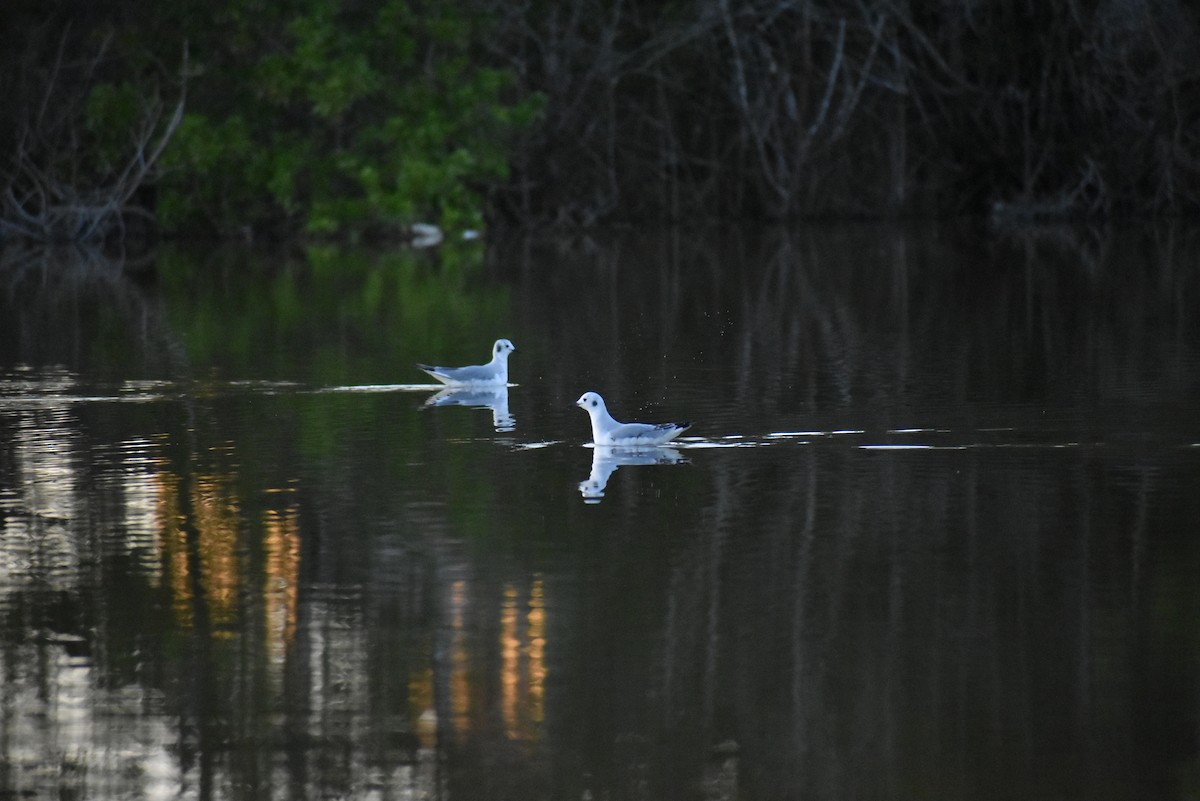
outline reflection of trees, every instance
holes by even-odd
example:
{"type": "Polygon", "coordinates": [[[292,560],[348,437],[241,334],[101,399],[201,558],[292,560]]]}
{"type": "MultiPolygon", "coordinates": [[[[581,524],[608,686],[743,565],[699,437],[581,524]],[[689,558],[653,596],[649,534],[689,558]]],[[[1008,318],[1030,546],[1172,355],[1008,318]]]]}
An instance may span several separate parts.
{"type": "Polygon", "coordinates": [[[743,433],[736,411],[748,407],[788,428],[922,425],[931,407],[942,411],[941,426],[1008,425],[1009,419],[978,420],[975,402],[987,398],[998,407],[1093,398],[1103,414],[1108,400],[1130,400],[1132,390],[1144,393],[1141,402],[1184,413],[1196,379],[1177,369],[1195,358],[1194,308],[1200,300],[1200,285],[1186,255],[1196,245],[1195,234],[1173,229],[1142,229],[1106,236],[1056,229],[991,234],[968,228],[879,230],[846,224],[814,230],[767,229],[721,237],[622,237],[610,246],[556,251],[538,241],[496,252],[497,269],[514,259],[526,305],[517,310],[565,353],[589,354],[585,369],[547,376],[543,391],[560,400],[578,393],[583,382],[637,409],[664,399],[642,397],[648,386],[670,392],[673,411],[705,421],[709,433],[743,433]]]}
{"type": "MultiPolygon", "coordinates": [[[[1129,559],[1158,522],[1142,519],[1145,487],[1120,464],[1106,464],[1088,453],[1067,453],[1032,467],[1027,456],[974,458],[959,451],[879,454],[852,450],[808,450],[783,475],[769,475],[749,461],[715,473],[714,498],[696,526],[701,533],[676,558],[667,599],[660,715],[669,741],[690,743],[668,755],[690,754],[698,764],[717,741],[733,737],[739,745],[740,785],[754,798],[961,797],[994,788],[998,797],[1042,797],[1047,786],[1069,788],[1080,797],[1120,797],[1145,768],[1132,758],[1140,693],[1136,633],[1147,628],[1141,603],[1167,575],[1147,576],[1145,557],[1129,559]],[[738,491],[742,481],[758,488],[752,496],[738,491]],[[847,484],[824,479],[828,476],[856,478],[847,484]]],[[[1163,642],[1168,653],[1183,644],[1163,642]]]]}
{"type": "Polygon", "coordinates": [[[162,745],[171,735],[166,718],[143,715],[144,709],[162,706],[161,687],[131,680],[136,650],[152,646],[148,639],[130,639],[131,616],[152,617],[141,605],[149,596],[147,584],[155,580],[156,531],[152,522],[157,470],[147,462],[155,447],[145,440],[131,439],[97,450],[93,461],[81,458],[89,445],[81,420],[76,380],[66,371],[48,371],[36,380],[7,377],[0,385],[0,561],[0,618],[3,634],[0,663],[4,691],[0,696],[0,749],[5,793],[46,795],[104,793],[122,781],[122,792],[151,793],[177,782],[177,768],[162,761],[162,745]],[[106,595],[97,588],[136,575],[122,599],[106,595]],[[117,530],[105,527],[111,510],[129,510],[117,530]],[[120,465],[114,473],[104,473],[105,466],[120,465]]]}
{"type": "Polygon", "coordinates": [[[301,575],[301,510],[293,489],[244,494],[229,452],[185,447],[182,462],[170,458],[180,435],[119,443],[91,454],[86,443],[89,409],[78,402],[70,374],[6,383],[0,417],[8,447],[0,450],[3,506],[0,560],[6,578],[0,600],[5,635],[0,661],[7,691],[0,697],[6,789],[53,793],[74,786],[83,794],[140,794],[154,787],[223,797],[233,786],[271,787],[278,753],[287,755],[290,777],[309,797],[385,785],[433,788],[445,745],[437,737],[422,743],[416,728],[422,713],[432,712],[440,671],[468,677],[477,655],[463,652],[456,663],[429,671],[429,642],[436,627],[429,599],[434,593],[428,555],[401,545],[398,556],[385,546],[372,563],[379,573],[323,583],[311,536],[307,577],[301,575]],[[120,760],[96,761],[104,753],[120,753],[120,760]]]}
{"type": "MultiPolygon", "coordinates": [[[[725,410],[756,404],[781,424],[852,421],[881,431],[929,408],[943,408],[953,444],[987,446],[959,451],[866,452],[842,441],[694,455],[701,469],[671,470],[676,500],[615,493],[598,509],[581,505],[552,448],[536,451],[540,472],[513,476],[509,451],[472,458],[441,444],[445,415],[415,434],[378,398],[365,422],[344,423],[346,398],[194,395],[132,404],[85,404],[74,372],[38,370],[0,385],[0,567],[10,579],[1,590],[0,755],[11,769],[5,790],[59,789],[62,775],[35,774],[42,753],[76,773],[81,794],[164,791],[224,798],[249,787],[260,794],[487,797],[732,798],[970,795],[990,786],[1037,792],[1046,783],[1112,795],[1141,774],[1126,755],[1142,724],[1134,708],[1162,694],[1193,710],[1192,687],[1138,688],[1139,660],[1178,660],[1181,685],[1195,675],[1194,610],[1163,610],[1159,589],[1193,584],[1194,547],[1155,536],[1197,516],[1196,500],[1164,495],[1190,463],[1162,454],[1195,391],[1195,280],[1186,239],[1163,237],[1152,252],[1165,266],[1148,281],[1124,242],[1021,237],[982,249],[896,232],[883,256],[843,228],[825,238],[774,233],[711,247],[643,242],[598,249],[590,265],[531,262],[518,283],[522,318],[553,333],[568,355],[617,344],[585,367],[608,387],[670,386],[665,370],[693,370],[708,378],[713,434],[737,421],[725,410]],[[972,440],[986,411],[973,401],[1075,398],[1096,397],[1096,418],[1021,433],[1035,448],[1003,451],[972,440]],[[567,558],[512,557],[513,543],[562,528],[567,558]],[[1129,410],[1154,412],[1133,427],[1110,426],[1129,410]],[[82,770],[72,754],[122,754],[82,770]],[[1092,449],[1090,431],[1133,433],[1092,449]],[[1040,446],[1070,440],[1086,445],[1059,451],[1040,446]]],[[[527,389],[577,397],[576,373],[527,389]]],[[[649,483],[666,471],[628,471],[649,483]]],[[[184,385],[187,362],[169,365],[184,385]]]]}
{"type": "MultiPolygon", "coordinates": [[[[682,787],[733,780],[747,797],[960,797],[988,790],[1036,797],[1050,785],[1084,797],[1116,797],[1148,771],[1131,756],[1146,693],[1142,633],[1155,628],[1146,601],[1188,572],[1151,533],[1196,517],[1195,502],[1167,495],[1183,483],[1173,451],[1193,439],[1199,341],[1194,320],[1200,285],[1186,254],[1195,237],[1171,230],[1130,231],[1112,239],[1065,229],[1007,231],[977,246],[950,228],[934,237],[897,230],[882,240],[850,226],[809,233],[767,231],[758,239],[626,239],[614,246],[543,253],[535,243],[520,273],[525,316],[563,340],[562,352],[593,355],[585,379],[627,401],[648,386],[667,389],[673,404],[704,402],[708,435],[740,431],[745,417],[826,430],[848,424],[877,432],[904,425],[945,425],[952,443],[982,450],[886,454],[817,444],[777,459],[736,454],[710,465],[704,510],[659,528],[639,518],[624,520],[630,531],[696,531],[663,576],[639,578],[633,557],[614,551],[591,579],[613,597],[639,582],[664,588],[659,682],[629,680],[618,693],[598,678],[589,689],[619,708],[589,710],[589,722],[602,733],[588,757],[615,797],[643,797],[630,788],[646,777],[664,782],[654,797],[688,797],[682,787]],[[1009,440],[1031,450],[998,451],[980,428],[1017,425],[1009,440]],[[710,376],[705,399],[685,398],[697,375],[710,376]],[[1079,408],[1080,415],[1040,420],[1037,410],[1079,408]],[[653,722],[639,704],[653,697],[653,722]],[[1156,524],[1156,497],[1168,507],[1156,524]],[[1051,445],[1084,443],[1059,453],[1051,445]]],[[[636,639],[607,595],[594,612],[617,630],[603,643],[616,650],[636,639]]],[[[1195,671],[1194,634],[1174,633],[1148,650],[1192,653],[1186,673],[1195,671]]],[[[582,375],[565,371],[544,390],[562,400],[578,394],[582,375]]],[[[1195,710],[1191,687],[1174,687],[1186,710],[1195,710]]],[[[1176,763],[1164,756],[1158,776],[1170,775],[1176,763]]],[[[593,657],[613,661],[603,644],[593,657]]]]}
{"type": "Polygon", "coordinates": [[[585,771],[614,798],[687,798],[703,782],[707,798],[1048,797],[1047,787],[1061,788],[1065,797],[1122,798],[1141,781],[1167,778],[1194,756],[1187,728],[1193,720],[1197,645],[1193,612],[1163,608],[1164,601],[1194,605],[1195,546],[1177,524],[1200,514],[1196,500],[1175,497],[1195,460],[1143,468],[1134,454],[1074,449],[879,452],[817,444],[766,460],[761,452],[736,451],[712,466],[703,508],[665,525],[644,519],[644,506],[602,532],[615,541],[599,550],[580,583],[594,599],[578,622],[587,646],[579,668],[580,696],[569,708],[593,739],[585,750],[585,771]],[[1141,747],[1148,728],[1185,729],[1164,739],[1165,751],[1141,747]],[[1176,665],[1178,684],[1146,686],[1164,662],[1176,665]],[[674,548],[633,541],[687,531],[674,548]]]}
{"type": "MultiPolygon", "coordinates": [[[[306,401],[297,420],[225,419],[211,381],[193,381],[193,369],[153,292],[142,290],[115,264],[90,252],[24,255],[5,266],[7,363],[61,362],[79,371],[34,369],[5,377],[0,389],[1,563],[29,587],[8,596],[6,675],[20,675],[0,709],[19,735],[0,750],[14,792],[64,787],[53,775],[28,778],[56,749],[44,748],[32,762],[10,744],[18,742],[62,743],[67,751],[91,757],[125,741],[109,730],[134,713],[148,722],[130,756],[156,765],[150,775],[173,791],[220,797],[239,787],[288,786],[309,797],[363,793],[385,788],[435,798],[448,792],[446,761],[493,765],[499,755],[519,770],[541,725],[545,614],[544,586],[520,576],[477,576],[457,546],[444,544],[447,516],[392,508],[397,530],[377,535],[377,518],[362,519],[362,492],[388,499],[397,478],[357,451],[340,452],[337,398],[306,401]],[[67,696],[96,704],[86,730],[45,714],[67,696]],[[134,364],[172,380],[104,386],[110,363],[126,375],[134,364]],[[315,450],[324,469],[302,481],[294,473],[296,452],[315,450]],[[146,709],[100,690],[119,684],[153,696],[146,709]],[[67,674],[57,668],[69,651],[83,654],[67,674]],[[306,429],[320,428],[319,445],[302,439],[306,429]],[[99,389],[108,401],[85,401],[99,389]]],[[[78,772],[83,793],[110,786],[136,794],[141,771],[123,763],[78,772]]],[[[431,315],[458,276],[441,285],[409,264],[410,280],[434,284],[424,296],[431,315]]]]}
{"type": "Polygon", "coordinates": [[[13,246],[0,250],[0,359],[7,364],[61,364],[72,368],[99,367],[104,356],[136,360],[146,367],[163,369],[179,357],[179,347],[164,323],[161,310],[152,297],[135,279],[145,265],[114,257],[94,249],[66,246],[57,248],[24,248],[13,246]]]}

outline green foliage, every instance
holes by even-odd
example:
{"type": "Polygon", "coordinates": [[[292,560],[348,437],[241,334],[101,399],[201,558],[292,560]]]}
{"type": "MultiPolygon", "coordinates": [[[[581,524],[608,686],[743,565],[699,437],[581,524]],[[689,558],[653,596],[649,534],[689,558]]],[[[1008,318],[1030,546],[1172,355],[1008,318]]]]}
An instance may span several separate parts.
{"type": "Polygon", "coordinates": [[[1005,219],[1193,212],[1200,207],[1200,23],[1184,4],[1058,2],[1014,4],[993,0],[969,4],[896,4],[892,0],[651,4],[604,0],[514,3],[492,0],[219,0],[207,3],[14,1],[0,3],[0,72],[7,80],[0,132],[0,204],[0,231],[49,241],[126,236],[131,222],[155,215],[165,230],[355,238],[401,232],[418,220],[452,229],[479,224],[484,211],[529,223],[641,222],[983,212],[1005,219]],[[187,115],[161,160],[144,159],[174,122],[184,64],[187,115]]]}
{"type": "Polygon", "coordinates": [[[231,1],[192,49],[199,63],[190,110],[167,155],[169,170],[160,187],[160,213],[168,230],[202,223],[224,233],[247,226],[282,233],[301,231],[321,235],[393,234],[415,221],[432,221],[450,229],[481,224],[485,189],[505,178],[509,136],[535,119],[538,99],[510,102],[512,80],[507,72],[479,65],[477,49],[487,27],[460,2],[417,7],[402,0],[366,7],[341,0],[298,0],[283,7],[231,1]]]}
{"type": "Polygon", "coordinates": [[[84,128],[91,143],[83,155],[90,163],[90,167],[100,174],[117,170],[129,156],[129,131],[138,129],[143,124],[144,106],[144,89],[127,82],[101,84],[93,88],[87,96],[84,128]]]}

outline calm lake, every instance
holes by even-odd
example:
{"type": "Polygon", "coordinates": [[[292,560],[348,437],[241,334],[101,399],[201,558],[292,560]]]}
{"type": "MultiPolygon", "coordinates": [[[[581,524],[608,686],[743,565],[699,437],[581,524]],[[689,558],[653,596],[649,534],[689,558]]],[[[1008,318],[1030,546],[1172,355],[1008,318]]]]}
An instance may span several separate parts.
{"type": "Polygon", "coordinates": [[[788,799],[1187,799],[1200,793],[1200,230],[1160,228],[1109,230],[863,226],[637,232],[454,243],[429,251],[317,248],[285,253],[171,247],[130,266],[73,251],[3,252],[0,265],[0,798],[757,800],[788,799]],[[636,451],[592,448],[588,416],[573,403],[587,389],[601,393],[618,420],[695,422],[673,447],[636,451]],[[439,396],[414,363],[479,364],[499,336],[515,343],[507,391],[439,396]]]}

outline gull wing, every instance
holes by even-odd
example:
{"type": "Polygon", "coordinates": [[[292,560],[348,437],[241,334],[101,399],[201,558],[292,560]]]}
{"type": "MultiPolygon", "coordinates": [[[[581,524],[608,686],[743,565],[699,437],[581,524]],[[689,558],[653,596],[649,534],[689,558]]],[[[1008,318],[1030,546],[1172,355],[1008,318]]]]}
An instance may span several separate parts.
{"type": "Polygon", "coordinates": [[[610,442],[628,444],[660,444],[671,440],[690,427],[690,423],[667,423],[661,424],[625,423],[617,426],[605,433],[610,442]]]}

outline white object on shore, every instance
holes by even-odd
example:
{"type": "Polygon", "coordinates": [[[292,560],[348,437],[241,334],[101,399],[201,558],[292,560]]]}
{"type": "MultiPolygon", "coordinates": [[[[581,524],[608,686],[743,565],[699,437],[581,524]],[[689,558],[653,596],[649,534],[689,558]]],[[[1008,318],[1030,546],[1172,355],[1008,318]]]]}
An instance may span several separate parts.
{"type": "Polygon", "coordinates": [[[410,227],[410,231],[412,235],[411,243],[413,247],[421,248],[434,246],[440,244],[443,240],[444,236],[442,230],[436,225],[425,223],[413,223],[410,227]]]}

